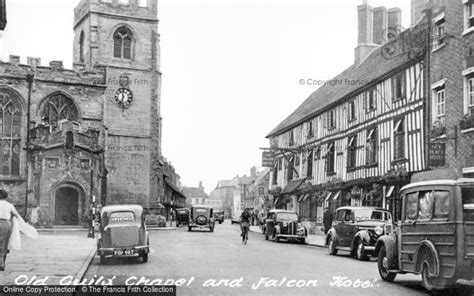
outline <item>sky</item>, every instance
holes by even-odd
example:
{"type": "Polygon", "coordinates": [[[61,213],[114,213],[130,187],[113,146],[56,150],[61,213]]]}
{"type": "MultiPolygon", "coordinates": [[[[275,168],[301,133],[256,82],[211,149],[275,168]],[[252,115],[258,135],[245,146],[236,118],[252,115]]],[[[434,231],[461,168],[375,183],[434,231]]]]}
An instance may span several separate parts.
{"type": "MultiPolygon", "coordinates": [[[[159,32],[161,36],[161,70],[163,75],[161,111],[163,122],[162,152],[164,156],[175,168],[180,177],[183,186],[196,187],[202,181],[206,192],[210,193],[216,186],[218,181],[249,174],[251,166],[261,166],[261,148],[270,146],[266,135],[299,106],[319,85],[300,84],[301,79],[313,81],[330,79],[354,63],[354,49],[357,44],[357,7],[363,0],[158,0],[159,32]]],[[[0,39],[0,59],[7,61],[10,54],[19,55],[23,64],[28,56],[41,58],[43,65],[48,65],[50,60],[63,60],[66,68],[72,68],[73,28],[73,9],[80,0],[7,0],[7,26],[0,39]]],[[[402,9],[402,27],[410,27],[410,0],[367,0],[371,6],[398,7],[402,9]]]]}

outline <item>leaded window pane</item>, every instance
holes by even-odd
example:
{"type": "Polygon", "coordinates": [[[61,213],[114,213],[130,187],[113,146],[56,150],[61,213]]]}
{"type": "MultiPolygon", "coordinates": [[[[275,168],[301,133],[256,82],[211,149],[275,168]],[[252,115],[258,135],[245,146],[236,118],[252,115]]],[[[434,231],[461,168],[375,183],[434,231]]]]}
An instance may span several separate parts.
{"type": "Polygon", "coordinates": [[[78,120],[78,111],[73,101],[69,98],[61,94],[56,94],[51,97],[45,102],[43,110],[41,115],[44,121],[53,127],[57,127],[59,121],[64,119],[71,120],[78,120]]]}
{"type": "Polygon", "coordinates": [[[132,49],[133,35],[131,31],[127,28],[125,27],[120,27],[114,34],[114,57],[116,57],[126,59],[131,59],[132,57],[132,49]]]}
{"type": "Polygon", "coordinates": [[[22,115],[21,106],[17,97],[7,90],[0,90],[0,149],[0,159],[1,175],[14,175],[16,176],[20,174],[20,157],[21,147],[20,143],[21,131],[21,123],[22,115]]]}

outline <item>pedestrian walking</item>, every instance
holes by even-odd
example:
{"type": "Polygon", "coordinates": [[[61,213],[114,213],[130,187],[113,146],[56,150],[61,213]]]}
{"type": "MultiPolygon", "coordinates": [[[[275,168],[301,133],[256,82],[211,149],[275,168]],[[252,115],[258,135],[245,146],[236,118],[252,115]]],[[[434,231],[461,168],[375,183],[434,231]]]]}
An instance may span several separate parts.
{"type": "Polygon", "coordinates": [[[333,216],[328,207],[327,206],[323,215],[323,221],[324,229],[324,233],[327,234],[329,230],[332,226],[333,218],[333,216]]]}
{"type": "Polygon", "coordinates": [[[14,206],[14,205],[7,201],[8,193],[4,190],[0,188],[0,271],[4,271],[7,254],[9,253],[9,244],[12,233],[12,218],[15,217],[19,218],[20,216],[14,206]]]}

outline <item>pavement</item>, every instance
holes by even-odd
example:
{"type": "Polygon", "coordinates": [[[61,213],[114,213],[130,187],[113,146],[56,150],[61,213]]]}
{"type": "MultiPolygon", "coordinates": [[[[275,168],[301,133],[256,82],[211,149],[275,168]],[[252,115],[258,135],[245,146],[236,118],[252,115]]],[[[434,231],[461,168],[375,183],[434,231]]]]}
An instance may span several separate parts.
{"type": "MultiPolygon", "coordinates": [[[[320,247],[326,247],[325,242],[325,236],[323,235],[309,234],[306,239],[306,244],[309,245],[320,247]]],[[[258,226],[250,226],[250,231],[253,232],[262,233],[262,231],[260,227],[258,226]]]]}
{"type": "Polygon", "coordinates": [[[6,285],[10,284],[23,285],[30,284],[37,285],[46,284],[50,285],[65,284],[69,284],[68,281],[75,280],[80,281],[95,255],[96,249],[96,239],[91,238],[87,238],[87,231],[81,231],[71,232],[59,231],[48,233],[40,230],[39,235],[35,240],[22,235],[22,250],[11,250],[7,258],[5,271],[0,271],[0,285],[6,285]]]}
{"type": "MultiPolygon", "coordinates": [[[[28,284],[43,284],[56,285],[62,283],[68,285],[73,280],[80,282],[89,265],[96,255],[96,250],[97,242],[95,238],[88,238],[88,229],[78,226],[73,226],[69,227],[58,227],[47,229],[37,229],[39,234],[38,238],[32,239],[22,235],[22,250],[11,250],[7,258],[5,271],[0,271],[0,285],[17,284],[15,285],[28,284]]],[[[155,231],[178,230],[173,225],[167,224],[167,227],[149,227],[149,231],[155,231]]]]}

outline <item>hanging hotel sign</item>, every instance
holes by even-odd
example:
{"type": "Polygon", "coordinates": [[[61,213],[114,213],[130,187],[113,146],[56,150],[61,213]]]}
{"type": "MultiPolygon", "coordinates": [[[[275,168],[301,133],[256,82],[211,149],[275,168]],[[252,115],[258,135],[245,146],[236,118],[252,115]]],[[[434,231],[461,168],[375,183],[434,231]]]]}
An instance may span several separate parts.
{"type": "Polygon", "coordinates": [[[273,167],[274,165],[274,153],[271,151],[263,151],[262,154],[262,167],[273,167]]]}
{"type": "Polygon", "coordinates": [[[445,143],[431,143],[429,144],[428,155],[428,160],[429,166],[433,167],[437,167],[444,166],[446,162],[446,150],[445,143]]]}

